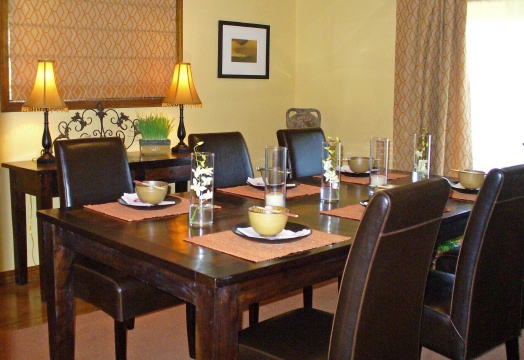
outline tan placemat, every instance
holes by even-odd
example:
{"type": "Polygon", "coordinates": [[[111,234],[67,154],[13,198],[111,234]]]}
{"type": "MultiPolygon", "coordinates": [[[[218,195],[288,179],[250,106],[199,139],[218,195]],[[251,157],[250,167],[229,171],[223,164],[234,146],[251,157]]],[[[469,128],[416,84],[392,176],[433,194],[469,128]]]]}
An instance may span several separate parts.
{"type": "MultiPolygon", "coordinates": [[[[248,185],[243,185],[234,187],[217,189],[217,191],[239,196],[243,196],[258,199],[264,200],[264,190],[248,185]]],[[[315,194],[317,194],[321,191],[319,187],[306,184],[300,184],[299,186],[287,189],[286,199],[297,197],[304,196],[315,194]]]]}
{"type": "Polygon", "coordinates": [[[273,259],[308,250],[348,240],[350,240],[350,237],[326,233],[319,231],[313,230],[311,235],[301,239],[287,242],[280,242],[270,243],[247,239],[235,234],[232,230],[195,237],[185,238],[185,241],[240,258],[254,262],[258,262],[273,259]]]}
{"type": "Polygon", "coordinates": [[[475,202],[477,198],[478,194],[467,194],[458,192],[454,190],[453,189],[450,193],[450,198],[455,199],[460,201],[475,202]]]}
{"type": "MultiPolygon", "coordinates": [[[[321,214],[357,220],[362,220],[366,207],[359,204],[349,205],[344,207],[328,210],[320,211],[321,214]]],[[[451,210],[445,207],[444,212],[448,212],[451,210]]]]}
{"type": "MultiPolygon", "coordinates": [[[[364,185],[368,185],[369,183],[369,176],[357,177],[350,176],[343,174],[341,174],[341,178],[340,179],[342,182],[354,184],[364,185]]],[[[388,175],[388,180],[392,180],[407,177],[409,176],[409,174],[405,174],[393,172],[389,172],[388,175]]],[[[320,178],[321,178],[321,175],[317,175],[313,177],[320,178]]]]}
{"type": "MultiPolygon", "coordinates": [[[[156,209],[133,207],[120,204],[117,202],[93,205],[86,205],[85,208],[95,211],[126,221],[138,221],[148,219],[172,216],[188,213],[189,211],[189,200],[184,198],[178,198],[182,201],[178,204],[177,204],[156,209]]],[[[169,201],[169,198],[165,199],[169,201]]]]}
{"type": "Polygon", "coordinates": [[[319,212],[322,214],[357,220],[361,220],[366,209],[367,208],[359,204],[350,205],[330,210],[324,210],[319,212]]]}

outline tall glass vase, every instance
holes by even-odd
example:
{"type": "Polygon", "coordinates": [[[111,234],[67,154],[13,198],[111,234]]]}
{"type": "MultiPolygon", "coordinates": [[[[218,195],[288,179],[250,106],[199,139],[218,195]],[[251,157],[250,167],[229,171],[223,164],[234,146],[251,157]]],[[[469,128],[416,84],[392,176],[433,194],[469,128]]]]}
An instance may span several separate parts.
{"type": "Polygon", "coordinates": [[[340,168],[341,162],[342,146],[339,141],[328,141],[322,143],[322,167],[323,171],[321,181],[321,187],[320,198],[322,202],[337,202],[340,198],[340,168]]]}
{"type": "Polygon", "coordinates": [[[428,133],[423,130],[421,134],[414,134],[413,141],[413,160],[414,166],[413,173],[417,180],[421,180],[429,177],[431,169],[431,137],[428,133]]]}
{"type": "Polygon", "coordinates": [[[214,153],[204,152],[196,152],[191,154],[190,196],[189,223],[190,227],[198,228],[211,226],[213,222],[214,190],[214,153]]]}

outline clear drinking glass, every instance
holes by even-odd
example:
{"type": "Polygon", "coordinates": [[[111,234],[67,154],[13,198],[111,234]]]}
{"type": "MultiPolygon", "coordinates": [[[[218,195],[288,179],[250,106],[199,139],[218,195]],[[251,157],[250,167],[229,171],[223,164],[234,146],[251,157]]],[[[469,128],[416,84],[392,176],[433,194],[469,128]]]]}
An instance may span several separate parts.
{"type": "Polygon", "coordinates": [[[322,202],[335,202],[340,200],[340,170],[341,162],[342,146],[339,141],[328,141],[322,143],[322,172],[320,198],[322,202]]]}
{"type": "Polygon", "coordinates": [[[276,146],[267,146],[265,149],[265,171],[263,171],[265,187],[265,205],[281,206],[285,208],[286,198],[286,188],[287,166],[287,148],[276,146]]]}
{"type": "Polygon", "coordinates": [[[375,137],[370,138],[370,182],[369,186],[373,188],[377,186],[382,186],[387,184],[388,171],[389,155],[389,139],[385,138],[375,137]]]}
{"type": "Polygon", "coordinates": [[[211,226],[213,222],[214,190],[214,153],[204,152],[191,153],[190,195],[189,224],[192,227],[202,227],[211,226]]]}

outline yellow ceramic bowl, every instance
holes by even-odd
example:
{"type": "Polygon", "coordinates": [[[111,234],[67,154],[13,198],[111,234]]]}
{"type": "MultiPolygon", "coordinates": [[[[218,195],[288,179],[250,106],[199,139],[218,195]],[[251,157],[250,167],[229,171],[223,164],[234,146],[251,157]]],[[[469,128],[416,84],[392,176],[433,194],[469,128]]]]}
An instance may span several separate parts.
{"type": "Polygon", "coordinates": [[[485,176],[485,172],[481,171],[471,170],[458,170],[458,176],[460,184],[466,189],[477,189],[481,187],[484,181],[485,176]]]}
{"type": "Polygon", "coordinates": [[[350,157],[348,160],[348,164],[352,172],[357,173],[365,173],[370,170],[369,169],[369,158],[367,157],[350,157]]]}
{"type": "Polygon", "coordinates": [[[259,234],[263,236],[274,236],[281,232],[285,227],[288,220],[288,216],[281,213],[271,211],[281,211],[288,212],[287,208],[276,206],[270,206],[260,207],[254,206],[249,208],[248,215],[251,227],[259,234]]]}
{"type": "Polygon", "coordinates": [[[150,184],[156,187],[147,186],[147,185],[136,184],[135,189],[138,197],[142,202],[151,204],[156,205],[163,201],[167,195],[168,189],[168,185],[166,182],[158,181],[144,181],[143,184],[150,184]]]}

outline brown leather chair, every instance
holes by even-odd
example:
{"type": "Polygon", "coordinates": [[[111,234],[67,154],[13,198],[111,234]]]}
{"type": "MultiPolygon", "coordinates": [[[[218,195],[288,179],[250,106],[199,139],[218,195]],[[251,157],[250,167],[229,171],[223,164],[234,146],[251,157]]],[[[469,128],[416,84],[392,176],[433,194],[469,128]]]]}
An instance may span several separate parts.
{"type": "MultiPolygon", "coordinates": [[[[310,128],[282,129],[276,133],[279,146],[288,148],[288,167],[291,172],[291,179],[308,176],[318,175],[322,173],[322,161],[321,154],[322,142],[326,140],[323,131],[320,127],[314,127],[310,128]]],[[[304,304],[304,308],[312,308],[313,296],[313,288],[311,286],[303,288],[304,304]]]]}
{"type": "Polygon", "coordinates": [[[239,351],[242,359],[327,359],[358,359],[420,359],[419,346],[420,324],[425,284],[433,250],[450,189],[449,184],[443,179],[431,179],[379,192],[371,199],[358,229],[347,260],[341,283],[338,304],[334,315],[314,309],[299,309],[262,322],[241,331],[239,337],[239,351]]]}
{"type": "Polygon", "coordinates": [[[253,177],[253,173],[248,149],[244,139],[240,132],[222,132],[218,133],[212,133],[190,134],[188,137],[188,145],[191,152],[193,152],[195,145],[202,140],[204,143],[197,148],[198,151],[215,153],[214,183],[216,188],[221,188],[245,185],[248,177],[253,177]]]}
{"type": "Polygon", "coordinates": [[[322,159],[321,157],[322,143],[325,139],[324,132],[319,126],[315,128],[283,129],[278,130],[276,134],[279,146],[288,148],[288,165],[290,169],[292,179],[308,176],[318,175],[322,173],[322,159]]]}
{"type": "Polygon", "coordinates": [[[501,169],[494,169],[489,172],[473,207],[465,232],[456,267],[447,265],[455,274],[438,271],[430,271],[426,288],[422,321],[421,346],[455,359],[469,359],[480,355],[504,343],[508,359],[519,359],[518,339],[521,329],[522,286],[524,266],[524,165],[520,165],[501,169]]]}
{"type": "MultiPolygon", "coordinates": [[[[58,185],[61,208],[79,207],[88,204],[97,204],[115,201],[125,192],[129,193],[134,191],[130,171],[122,141],[115,136],[105,138],[87,138],[57,141],[54,144],[57,166],[58,185]]],[[[77,255],[74,267],[74,286],[75,296],[99,308],[114,319],[115,353],[117,359],[126,359],[127,329],[133,329],[136,316],[184,303],[183,301],[113,268],[77,255]]],[[[194,339],[194,326],[188,325],[188,339],[194,339]]]]}

